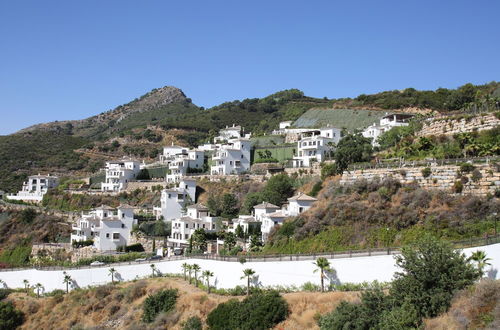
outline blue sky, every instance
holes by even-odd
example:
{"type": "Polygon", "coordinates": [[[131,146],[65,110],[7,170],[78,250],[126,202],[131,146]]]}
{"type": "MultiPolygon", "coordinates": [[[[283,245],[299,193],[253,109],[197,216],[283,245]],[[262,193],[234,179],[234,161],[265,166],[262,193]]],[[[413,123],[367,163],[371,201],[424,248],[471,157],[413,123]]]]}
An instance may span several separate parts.
{"type": "Polygon", "coordinates": [[[172,85],[179,87],[198,105],[208,107],[230,100],[264,96],[283,89],[298,88],[310,96],[335,98],[409,87],[420,89],[454,88],[468,82],[480,84],[500,79],[500,28],[497,15],[500,11],[500,2],[492,0],[418,1],[257,1],[169,1],[165,0],[133,1],[88,0],[84,1],[5,1],[0,1],[0,134],[8,134],[35,123],[57,120],[84,118],[113,108],[158,87],[172,85]]]}

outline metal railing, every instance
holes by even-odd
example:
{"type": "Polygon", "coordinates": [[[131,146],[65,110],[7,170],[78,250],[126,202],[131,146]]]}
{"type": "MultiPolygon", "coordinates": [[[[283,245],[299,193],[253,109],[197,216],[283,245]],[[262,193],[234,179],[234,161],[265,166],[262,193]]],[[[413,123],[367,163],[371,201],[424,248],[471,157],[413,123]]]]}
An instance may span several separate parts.
{"type": "MultiPolygon", "coordinates": [[[[173,256],[152,260],[145,260],[120,262],[94,266],[87,265],[66,267],[62,266],[27,267],[19,268],[10,268],[0,269],[0,272],[28,270],[35,269],[43,271],[62,270],[71,270],[88,269],[144,264],[148,264],[160,262],[181,260],[200,259],[230,262],[241,262],[243,258],[247,262],[266,262],[315,260],[319,257],[324,257],[328,259],[339,259],[376,256],[391,255],[401,254],[401,247],[387,247],[385,248],[354,249],[348,250],[327,252],[286,254],[265,254],[261,255],[255,254],[249,254],[234,256],[224,256],[212,254],[191,254],[183,256],[173,256]]],[[[500,243],[500,235],[478,238],[472,238],[464,240],[449,242],[455,249],[461,249],[491,245],[500,243]]]]}

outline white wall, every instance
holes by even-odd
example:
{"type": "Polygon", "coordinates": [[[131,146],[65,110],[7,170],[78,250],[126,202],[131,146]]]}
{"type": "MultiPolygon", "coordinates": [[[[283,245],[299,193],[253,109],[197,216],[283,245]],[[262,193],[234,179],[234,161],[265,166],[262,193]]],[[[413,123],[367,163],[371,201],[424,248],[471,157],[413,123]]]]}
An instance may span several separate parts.
{"type": "MultiPolygon", "coordinates": [[[[255,270],[259,281],[263,286],[276,285],[295,285],[299,286],[308,281],[319,284],[319,273],[313,273],[314,268],[312,260],[302,261],[260,262],[249,262],[243,265],[238,262],[229,262],[195,259],[186,260],[164,261],[156,263],[158,269],[164,273],[181,273],[181,264],[185,262],[192,264],[196,263],[200,265],[202,269],[214,272],[214,277],[211,282],[220,288],[232,288],[238,285],[245,285],[245,280],[240,279],[243,268],[251,268],[255,270]]],[[[348,282],[357,283],[376,280],[381,281],[390,281],[396,269],[393,256],[383,255],[385,256],[359,257],[329,260],[337,273],[338,280],[342,283],[348,282]]],[[[32,269],[17,271],[6,271],[0,272],[0,279],[6,282],[8,288],[24,288],[23,280],[27,279],[31,284],[41,283],[47,292],[56,289],[65,289],[62,271],[41,271],[32,269]]],[[[111,281],[109,274],[109,267],[101,268],[66,270],[80,287],[104,284],[111,281]]],[[[119,279],[127,281],[139,277],[151,275],[150,263],[121,266],[114,266],[118,273],[119,279]]],[[[491,260],[492,265],[487,267],[487,271],[491,271],[492,278],[499,279],[500,259],[500,244],[473,248],[464,251],[468,256],[472,251],[483,250],[491,260]]]]}

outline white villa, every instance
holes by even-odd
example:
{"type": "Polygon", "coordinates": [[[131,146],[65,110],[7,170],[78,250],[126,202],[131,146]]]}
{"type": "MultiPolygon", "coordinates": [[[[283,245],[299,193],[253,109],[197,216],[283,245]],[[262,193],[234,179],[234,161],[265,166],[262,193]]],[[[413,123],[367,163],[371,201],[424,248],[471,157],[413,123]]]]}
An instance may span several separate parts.
{"type": "Polygon", "coordinates": [[[273,135],[285,135],[287,131],[287,127],[288,129],[293,123],[293,121],[284,121],[279,123],[279,129],[272,132],[273,135]]]}
{"type": "Polygon", "coordinates": [[[250,232],[250,228],[252,227],[256,228],[261,226],[261,222],[255,219],[253,216],[249,215],[239,215],[238,218],[232,219],[232,224],[229,225],[228,230],[230,232],[236,233],[235,232],[238,225],[242,228],[243,232],[247,233],[250,232]]]}
{"type": "Polygon", "coordinates": [[[276,226],[281,225],[286,218],[296,216],[310,209],[317,199],[302,193],[298,193],[298,194],[288,199],[288,203],[283,205],[281,209],[275,205],[268,203],[263,203],[255,206],[255,218],[260,220],[262,223],[261,229],[262,235],[262,241],[266,242],[272,229],[276,226]]]}
{"type": "Polygon", "coordinates": [[[201,204],[195,204],[187,207],[187,211],[186,214],[177,219],[172,222],[172,234],[168,241],[175,247],[184,247],[188,245],[191,237],[195,230],[199,229],[203,229],[207,232],[215,232],[219,229],[217,223],[217,217],[211,217],[208,208],[201,204]]]}
{"type": "Polygon", "coordinates": [[[342,137],[341,129],[330,127],[317,129],[310,129],[300,134],[299,140],[297,143],[297,153],[292,160],[293,167],[310,167],[313,162],[321,162],[325,160],[338,143],[342,137]]]}
{"type": "Polygon", "coordinates": [[[71,242],[78,241],[93,240],[93,247],[101,251],[114,251],[120,246],[124,246],[130,243],[132,226],[138,222],[133,217],[133,207],[126,205],[121,205],[115,209],[104,205],[93,210],[86,214],[82,212],[82,216],[76,222],[72,227],[71,242]]]}
{"type": "Polygon", "coordinates": [[[381,118],[379,124],[375,123],[363,130],[362,135],[367,138],[372,138],[372,146],[379,146],[378,139],[380,135],[394,127],[403,126],[409,126],[409,120],[414,116],[411,114],[388,114],[381,118]]]}
{"type": "Polygon", "coordinates": [[[140,163],[135,160],[123,160],[121,161],[110,161],[106,163],[105,172],[106,176],[105,178],[105,182],[101,183],[101,190],[105,192],[119,192],[126,188],[128,182],[134,179],[140,170],[140,163]]]}
{"type": "Polygon", "coordinates": [[[161,207],[161,214],[163,217],[164,221],[172,221],[181,217],[183,209],[187,202],[196,202],[196,180],[192,179],[182,178],[179,183],[177,187],[164,189],[161,193],[161,199],[160,197],[161,207]]]}
{"type": "Polygon", "coordinates": [[[220,175],[239,174],[248,171],[250,168],[250,153],[251,147],[250,140],[245,138],[231,139],[226,143],[221,145],[213,154],[212,159],[213,164],[210,171],[212,175],[220,175]]]}
{"type": "Polygon", "coordinates": [[[195,149],[190,149],[183,147],[173,145],[163,148],[163,153],[160,157],[160,162],[168,164],[168,166],[170,173],[166,175],[166,181],[170,183],[178,182],[181,178],[187,174],[189,168],[196,169],[202,169],[204,164],[204,157],[205,153],[203,150],[195,149]]]}
{"type": "Polygon", "coordinates": [[[214,139],[214,143],[222,142],[227,141],[234,139],[238,139],[243,138],[249,139],[251,137],[251,133],[244,134],[244,130],[241,126],[237,126],[233,124],[232,128],[227,126],[219,131],[219,136],[215,137],[214,139]]]}
{"type": "Polygon", "coordinates": [[[55,176],[47,175],[39,175],[29,176],[26,182],[23,183],[22,190],[15,194],[11,195],[7,195],[7,199],[29,202],[41,202],[44,196],[49,189],[57,187],[59,183],[59,179],[55,176]]]}

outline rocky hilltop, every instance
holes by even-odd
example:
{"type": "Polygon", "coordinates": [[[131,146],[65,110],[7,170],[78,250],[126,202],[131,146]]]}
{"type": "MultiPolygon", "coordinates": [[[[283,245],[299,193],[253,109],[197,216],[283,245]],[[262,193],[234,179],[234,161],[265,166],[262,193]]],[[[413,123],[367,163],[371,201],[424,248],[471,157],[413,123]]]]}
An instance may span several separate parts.
{"type": "Polygon", "coordinates": [[[140,97],[135,99],[129,103],[116,107],[116,108],[85,119],[79,120],[58,121],[34,125],[21,130],[17,133],[25,133],[39,130],[52,131],[66,131],[78,136],[91,136],[95,134],[96,128],[105,126],[112,127],[117,123],[131,115],[136,113],[154,110],[173,104],[182,104],[191,103],[191,100],[186,97],[182,90],[173,86],[165,86],[165,87],[154,89],[140,97]]]}

